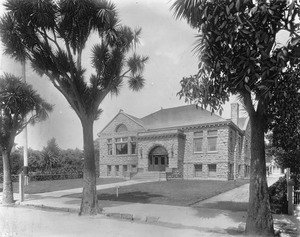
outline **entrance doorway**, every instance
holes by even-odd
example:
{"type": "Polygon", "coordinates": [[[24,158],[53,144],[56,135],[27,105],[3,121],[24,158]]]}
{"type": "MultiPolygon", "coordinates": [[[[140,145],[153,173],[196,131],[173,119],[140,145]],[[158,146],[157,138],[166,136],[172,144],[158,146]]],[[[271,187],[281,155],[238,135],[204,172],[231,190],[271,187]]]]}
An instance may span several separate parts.
{"type": "Polygon", "coordinates": [[[165,148],[161,146],[156,146],[158,147],[154,147],[149,154],[149,162],[148,171],[165,171],[166,167],[168,167],[169,162],[168,158],[168,154],[165,148]]]}

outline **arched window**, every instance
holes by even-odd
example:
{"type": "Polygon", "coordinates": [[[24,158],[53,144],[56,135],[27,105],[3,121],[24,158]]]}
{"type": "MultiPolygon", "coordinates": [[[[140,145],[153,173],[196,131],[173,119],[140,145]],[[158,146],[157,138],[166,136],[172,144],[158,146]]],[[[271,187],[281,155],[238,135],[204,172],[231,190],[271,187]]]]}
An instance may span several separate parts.
{"type": "Polygon", "coordinates": [[[121,124],[117,126],[116,131],[117,133],[121,132],[125,132],[128,131],[127,127],[123,124],[121,124]]]}

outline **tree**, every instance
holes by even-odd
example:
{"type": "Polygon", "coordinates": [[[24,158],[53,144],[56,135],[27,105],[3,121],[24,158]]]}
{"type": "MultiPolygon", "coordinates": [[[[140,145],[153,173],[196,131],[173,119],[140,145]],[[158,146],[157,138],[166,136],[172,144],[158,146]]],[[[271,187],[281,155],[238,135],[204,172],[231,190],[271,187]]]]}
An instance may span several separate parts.
{"type": "Polygon", "coordinates": [[[144,79],[142,74],[147,57],[139,56],[135,52],[130,56],[128,55],[135,47],[138,42],[141,29],[134,30],[120,24],[115,5],[105,0],[58,0],[33,0],[29,1],[17,0],[7,0],[4,5],[7,10],[0,23],[0,27],[5,53],[20,61],[29,60],[33,68],[38,74],[46,76],[52,83],[56,89],[60,91],[77,115],[81,122],[83,131],[84,161],[84,183],[80,214],[88,214],[93,215],[98,212],[98,203],[96,191],[96,185],[95,162],[93,140],[93,123],[98,118],[102,111],[99,106],[108,93],[118,94],[124,79],[128,79],[129,87],[136,92],[144,86],[144,79]],[[91,48],[91,64],[95,70],[89,77],[82,64],[82,54],[88,39],[91,34],[98,35],[98,43],[91,48]]]}
{"type": "Polygon", "coordinates": [[[46,171],[52,173],[52,169],[57,167],[59,164],[59,159],[60,149],[54,137],[47,142],[47,146],[43,148],[43,150],[41,154],[41,157],[43,161],[43,165],[42,165],[44,172],[46,171]]]}
{"type": "MultiPolygon", "coordinates": [[[[221,110],[221,107],[231,94],[239,95],[242,99],[250,118],[251,132],[251,157],[250,192],[248,214],[246,225],[246,234],[253,236],[272,236],[274,232],[272,214],[271,216],[266,176],[265,152],[264,143],[264,133],[267,129],[270,116],[268,109],[272,105],[271,100],[280,88],[284,78],[298,78],[295,72],[298,71],[300,38],[298,33],[299,29],[297,22],[299,11],[299,4],[295,1],[260,0],[256,1],[248,0],[214,0],[210,1],[200,0],[177,0],[172,6],[176,17],[186,19],[189,24],[199,32],[195,49],[199,56],[199,74],[181,79],[182,88],[179,93],[180,97],[185,97],[187,101],[205,106],[210,105],[213,111],[221,110]],[[283,30],[289,33],[289,41],[285,46],[277,41],[279,35],[283,30]]],[[[287,79],[292,85],[293,80],[287,79]]],[[[283,91],[284,97],[289,96],[283,91]]]]}
{"type": "Polygon", "coordinates": [[[45,120],[48,114],[52,109],[51,105],[47,103],[33,90],[31,86],[23,82],[18,78],[12,75],[7,74],[0,78],[0,149],[2,154],[3,164],[3,189],[2,204],[11,204],[14,202],[13,197],[13,192],[11,176],[11,163],[10,156],[11,150],[14,144],[15,137],[29,124],[33,124],[45,120]],[[26,121],[26,115],[28,119],[26,121]]]}

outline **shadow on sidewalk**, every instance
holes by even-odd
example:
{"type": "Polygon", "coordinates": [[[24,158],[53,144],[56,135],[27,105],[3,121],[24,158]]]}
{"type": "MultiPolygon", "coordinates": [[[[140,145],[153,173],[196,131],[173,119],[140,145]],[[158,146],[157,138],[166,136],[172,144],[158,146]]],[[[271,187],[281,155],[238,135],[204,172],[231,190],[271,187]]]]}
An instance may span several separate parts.
{"type": "Polygon", "coordinates": [[[248,208],[248,203],[246,202],[242,202],[224,201],[220,201],[212,203],[207,203],[200,205],[193,205],[192,207],[200,208],[201,207],[213,209],[230,210],[228,211],[239,212],[247,212],[248,208]]]}

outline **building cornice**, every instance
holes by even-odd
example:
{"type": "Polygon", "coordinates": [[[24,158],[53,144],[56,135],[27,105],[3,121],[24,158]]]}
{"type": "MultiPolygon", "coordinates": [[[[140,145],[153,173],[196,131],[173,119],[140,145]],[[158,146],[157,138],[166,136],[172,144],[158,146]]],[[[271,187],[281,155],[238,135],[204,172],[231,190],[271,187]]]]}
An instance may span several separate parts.
{"type": "Polygon", "coordinates": [[[137,140],[139,141],[151,139],[162,138],[177,138],[175,137],[181,138],[185,138],[185,134],[184,134],[181,132],[175,131],[177,132],[172,132],[158,133],[154,133],[148,132],[138,133],[137,140]]]}

